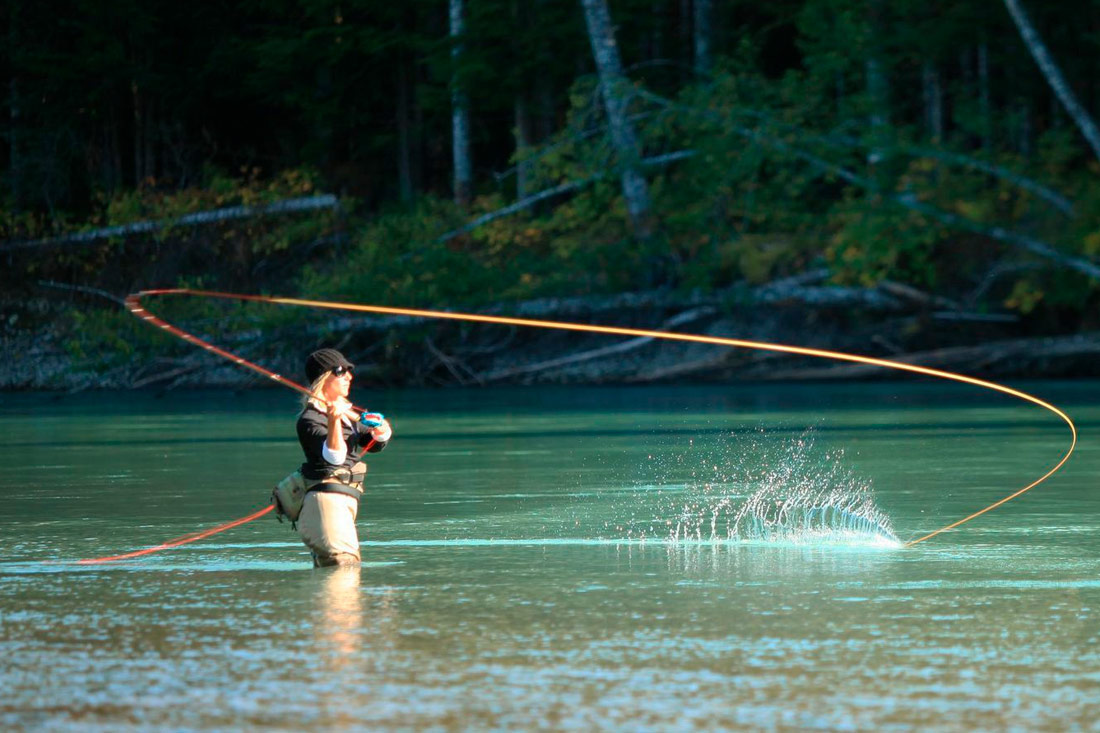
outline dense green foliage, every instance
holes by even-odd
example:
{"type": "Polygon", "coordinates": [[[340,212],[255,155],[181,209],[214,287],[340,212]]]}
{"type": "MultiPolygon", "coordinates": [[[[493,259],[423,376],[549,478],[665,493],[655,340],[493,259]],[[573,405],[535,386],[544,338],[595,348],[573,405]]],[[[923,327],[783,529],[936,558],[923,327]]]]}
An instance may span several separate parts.
{"type": "MultiPolygon", "coordinates": [[[[954,298],[965,308],[1030,314],[1039,328],[1065,330],[1094,324],[1098,280],[1017,246],[1022,237],[1084,263],[1100,263],[1100,166],[1029,54],[1002,3],[971,1],[794,0],[714,3],[708,23],[700,25],[682,0],[610,0],[620,50],[630,78],[629,107],[650,188],[656,233],[643,241],[631,236],[597,87],[583,16],[577,2],[466,0],[467,32],[459,65],[453,66],[444,1],[294,0],[228,2],[199,11],[178,2],[8,3],[6,49],[0,62],[8,92],[4,122],[2,239],[24,240],[328,191],[341,196],[340,210],[254,218],[17,252],[9,256],[8,285],[46,279],[124,290],[179,282],[419,305],[472,305],[544,295],[597,293],[660,287],[709,289],[765,281],[824,265],[836,282],[867,285],[889,278],[954,298]],[[477,197],[465,211],[450,201],[451,88],[466,90],[473,118],[477,197]],[[565,185],[569,190],[457,234],[466,224],[528,195],[565,185]],[[709,40],[713,62],[694,57],[698,35],[709,40]]],[[[1086,110],[1100,115],[1100,5],[1091,0],[1028,4],[1036,26],[1086,110]]]]}

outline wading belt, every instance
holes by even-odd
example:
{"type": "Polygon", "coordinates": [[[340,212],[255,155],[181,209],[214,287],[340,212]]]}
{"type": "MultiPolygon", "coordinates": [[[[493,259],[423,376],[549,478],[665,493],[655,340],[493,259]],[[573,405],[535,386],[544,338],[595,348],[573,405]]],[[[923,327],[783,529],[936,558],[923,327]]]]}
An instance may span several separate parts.
{"type": "Polygon", "coordinates": [[[312,480],[307,479],[308,483],[305,493],[316,491],[345,494],[357,499],[363,495],[362,485],[367,472],[367,465],[361,461],[354,464],[351,468],[341,467],[333,469],[324,478],[312,480]]]}

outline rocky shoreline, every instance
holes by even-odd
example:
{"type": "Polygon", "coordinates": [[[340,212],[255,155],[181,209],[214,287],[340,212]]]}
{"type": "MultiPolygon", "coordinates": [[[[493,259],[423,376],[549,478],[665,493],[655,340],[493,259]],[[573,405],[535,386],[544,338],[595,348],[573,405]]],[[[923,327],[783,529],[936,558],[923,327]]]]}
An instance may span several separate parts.
{"type": "MultiPolygon", "coordinates": [[[[491,314],[658,330],[799,346],[865,355],[987,378],[1100,377],[1100,332],[1033,336],[1014,320],[962,313],[946,304],[899,287],[857,289],[809,284],[803,279],[706,295],[657,291],[600,297],[528,301],[487,310],[491,314]]],[[[690,381],[868,379],[899,376],[882,368],[768,351],[652,339],[416,319],[315,315],[295,325],[232,335],[198,331],[198,335],[263,366],[296,379],[304,353],[323,344],[342,348],[358,365],[361,381],[389,386],[481,386],[501,384],[629,384],[690,381]]],[[[10,303],[0,315],[0,390],[77,391],[95,389],[264,388],[272,381],[185,343],[170,353],[135,352],[125,359],[105,348],[98,353],[78,353],[66,344],[66,309],[104,307],[71,301],[60,304],[44,301],[33,306],[33,317],[20,317],[10,303]]]]}

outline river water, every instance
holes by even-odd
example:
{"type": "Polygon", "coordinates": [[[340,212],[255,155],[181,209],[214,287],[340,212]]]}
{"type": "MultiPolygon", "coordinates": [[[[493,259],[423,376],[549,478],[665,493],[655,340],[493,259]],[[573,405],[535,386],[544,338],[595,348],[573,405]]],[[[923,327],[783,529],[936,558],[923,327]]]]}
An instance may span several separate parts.
{"type": "Polygon", "coordinates": [[[266,505],[269,487],[301,460],[293,432],[295,397],[286,391],[0,396],[0,483],[6,507],[0,518],[0,728],[7,730],[505,729],[618,730],[752,729],[1100,730],[1100,445],[1100,382],[1040,382],[1016,385],[1066,409],[1082,432],[1075,457],[1047,483],[962,527],[907,548],[901,546],[1023,487],[1054,465],[1070,444],[1066,424],[1037,407],[963,385],[910,381],[833,385],[762,385],[355,392],[356,402],[390,417],[397,435],[387,450],[373,458],[359,524],[364,562],[360,569],[313,569],[293,530],[268,516],[193,544],[119,563],[79,566],[72,561],[131,551],[249,514],[266,505]]]}

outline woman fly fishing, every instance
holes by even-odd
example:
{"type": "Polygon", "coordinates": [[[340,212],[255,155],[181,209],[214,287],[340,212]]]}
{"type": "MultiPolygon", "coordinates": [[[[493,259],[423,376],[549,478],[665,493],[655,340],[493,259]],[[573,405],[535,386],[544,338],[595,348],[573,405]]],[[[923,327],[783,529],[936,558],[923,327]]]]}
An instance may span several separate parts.
{"type": "Polygon", "coordinates": [[[355,523],[367,466],[360,459],[363,454],[379,452],[385,448],[392,435],[391,427],[381,414],[356,412],[348,398],[354,367],[338,350],[325,348],[315,351],[306,358],[305,369],[310,385],[310,396],[306,397],[297,421],[297,434],[305,456],[300,472],[306,488],[297,524],[298,533],[311,552],[315,567],[356,564],[360,562],[359,542],[355,523]]]}

